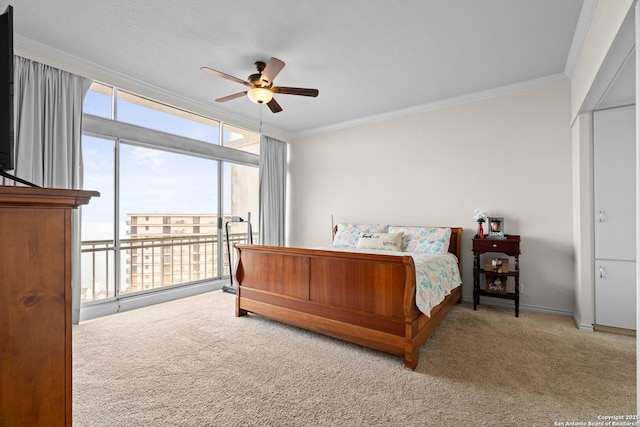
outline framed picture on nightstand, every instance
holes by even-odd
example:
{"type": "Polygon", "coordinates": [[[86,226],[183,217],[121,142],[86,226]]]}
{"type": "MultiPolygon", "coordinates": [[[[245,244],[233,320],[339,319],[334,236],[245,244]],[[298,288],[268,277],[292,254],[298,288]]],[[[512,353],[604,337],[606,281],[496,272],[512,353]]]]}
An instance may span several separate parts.
{"type": "Polygon", "coordinates": [[[501,239],[505,239],[504,228],[504,217],[488,217],[488,223],[489,227],[488,238],[501,239]]]}
{"type": "Polygon", "coordinates": [[[500,258],[486,257],[485,260],[484,270],[487,272],[500,273],[509,273],[509,258],[500,258]]]}

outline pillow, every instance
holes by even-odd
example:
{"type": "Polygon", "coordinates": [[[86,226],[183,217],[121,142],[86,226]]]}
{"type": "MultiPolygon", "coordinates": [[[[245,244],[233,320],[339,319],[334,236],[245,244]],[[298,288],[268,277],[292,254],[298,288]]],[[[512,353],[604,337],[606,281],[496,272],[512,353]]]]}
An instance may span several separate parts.
{"type": "Polygon", "coordinates": [[[388,225],[372,224],[338,224],[336,233],[334,237],[333,244],[335,246],[351,247],[355,248],[356,247],[361,233],[373,233],[386,232],[388,228],[388,225]]]}
{"type": "Polygon", "coordinates": [[[451,228],[419,227],[405,227],[389,226],[389,232],[402,232],[404,235],[402,247],[402,251],[438,254],[446,254],[449,248],[451,233],[451,228]]]}
{"type": "Polygon", "coordinates": [[[360,249],[380,249],[394,251],[401,251],[403,233],[399,232],[400,233],[361,233],[358,241],[357,248],[360,249]]]}

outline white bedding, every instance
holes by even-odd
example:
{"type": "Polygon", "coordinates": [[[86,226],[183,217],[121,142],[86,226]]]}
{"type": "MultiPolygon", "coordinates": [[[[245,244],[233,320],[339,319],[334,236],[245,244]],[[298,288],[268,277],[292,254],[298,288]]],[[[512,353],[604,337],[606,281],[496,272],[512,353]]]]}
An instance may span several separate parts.
{"type": "Polygon", "coordinates": [[[347,252],[372,253],[384,255],[407,256],[412,256],[414,261],[416,272],[416,304],[419,310],[428,316],[430,315],[431,309],[443,301],[448,294],[462,283],[460,274],[457,263],[457,257],[451,253],[443,254],[435,254],[368,249],[359,249],[348,247],[329,246],[317,249],[347,252]]]}

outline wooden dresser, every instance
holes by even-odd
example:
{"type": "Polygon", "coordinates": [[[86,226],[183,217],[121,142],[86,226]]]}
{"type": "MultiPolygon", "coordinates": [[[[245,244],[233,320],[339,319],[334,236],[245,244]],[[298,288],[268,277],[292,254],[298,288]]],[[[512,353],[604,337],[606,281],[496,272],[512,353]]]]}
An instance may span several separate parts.
{"type": "Polygon", "coordinates": [[[99,192],[0,186],[0,426],[71,426],[72,384],[71,299],[71,210],[86,203],[99,192]]]}

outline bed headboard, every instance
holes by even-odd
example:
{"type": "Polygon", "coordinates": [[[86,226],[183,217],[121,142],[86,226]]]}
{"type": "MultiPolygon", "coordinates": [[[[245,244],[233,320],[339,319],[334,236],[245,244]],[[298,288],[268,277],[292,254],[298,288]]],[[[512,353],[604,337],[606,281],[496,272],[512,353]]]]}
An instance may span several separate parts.
{"type": "Polygon", "coordinates": [[[452,233],[450,239],[450,243],[448,251],[453,254],[458,258],[459,264],[461,260],[461,245],[463,228],[459,227],[451,227],[452,233]]]}

